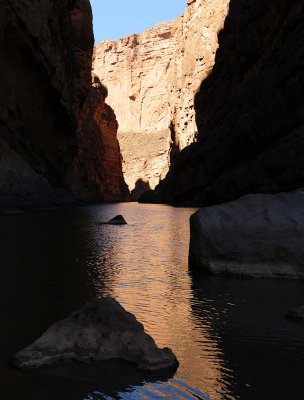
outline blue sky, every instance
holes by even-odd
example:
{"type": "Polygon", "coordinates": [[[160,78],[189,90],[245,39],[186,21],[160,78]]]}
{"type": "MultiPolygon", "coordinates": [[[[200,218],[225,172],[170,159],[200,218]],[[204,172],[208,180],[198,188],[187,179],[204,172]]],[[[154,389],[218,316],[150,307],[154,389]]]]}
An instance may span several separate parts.
{"type": "Polygon", "coordinates": [[[171,20],[183,13],[186,7],[186,0],[91,0],[92,10],[93,8],[95,41],[97,43],[106,39],[116,39],[134,33],[139,33],[151,27],[157,23],[171,20]]]}

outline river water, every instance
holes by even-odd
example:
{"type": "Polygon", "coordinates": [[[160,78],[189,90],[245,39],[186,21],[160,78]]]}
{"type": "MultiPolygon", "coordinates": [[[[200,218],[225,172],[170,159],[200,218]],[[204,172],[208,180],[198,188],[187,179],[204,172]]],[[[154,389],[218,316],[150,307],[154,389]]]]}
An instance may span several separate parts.
{"type": "Polygon", "coordinates": [[[189,240],[189,217],[196,209],[129,203],[65,208],[32,213],[0,215],[1,252],[0,307],[0,400],[31,400],[172,399],[301,399],[304,388],[303,370],[304,364],[304,324],[287,321],[283,315],[288,309],[304,304],[304,282],[283,280],[222,278],[205,276],[188,270],[187,260],[189,240]],[[74,364],[25,373],[14,370],[10,365],[10,356],[33,341],[53,322],[61,319],[92,298],[104,295],[114,296],[144,324],[146,331],[153,336],[158,345],[171,347],[179,359],[180,367],[174,376],[151,376],[134,371],[133,367],[113,361],[91,366],[74,364]],[[101,221],[106,221],[117,214],[123,214],[129,224],[125,226],[97,225],[101,221]]]}

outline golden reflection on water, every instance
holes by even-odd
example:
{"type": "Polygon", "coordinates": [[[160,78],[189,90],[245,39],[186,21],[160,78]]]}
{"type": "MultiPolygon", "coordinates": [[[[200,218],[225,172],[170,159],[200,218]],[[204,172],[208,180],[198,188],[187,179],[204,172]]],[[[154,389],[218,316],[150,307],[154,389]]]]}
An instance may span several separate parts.
{"type": "Polygon", "coordinates": [[[189,237],[189,228],[188,219],[195,209],[175,209],[163,206],[140,206],[124,205],[124,213],[129,225],[123,227],[101,226],[95,233],[94,243],[100,241],[107,237],[108,245],[104,247],[100,246],[95,259],[93,284],[97,295],[109,294],[118,300],[144,324],[146,330],[155,340],[160,347],[170,346],[180,360],[180,367],[176,375],[185,378],[190,385],[197,388],[207,395],[212,399],[221,399],[224,392],[228,394],[224,368],[222,368],[222,354],[215,337],[212,334],[210,314],[198,319],[192,306],[199,305],[191,286],[191,278],[188,272],[187,260],[189,237]]]}

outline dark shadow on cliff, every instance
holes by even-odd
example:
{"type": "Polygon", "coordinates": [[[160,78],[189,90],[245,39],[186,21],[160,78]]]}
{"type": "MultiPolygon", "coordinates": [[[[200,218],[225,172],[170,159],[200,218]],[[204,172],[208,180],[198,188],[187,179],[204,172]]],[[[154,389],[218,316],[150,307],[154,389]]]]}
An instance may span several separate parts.
{"type": "Polygon", "coordinates": [[[135,187],[131,192],[130,196],[130,200],[133,201],[138,201],[139,198],[146,192],[151,190],[149,183],[140,178],[136,181],[135,187]]]}
{"type": "Polygon", "coordinates": [[[223,30],[218,34],[219,44],[214,67],[208,78],[203,81],[195,99],[196,120],[198,127],[198,143],[193,144],[181,152],[166,178],[149,197],[148,201],[181,204],[193,204],[208,205],[231,200],[248,193],[264,192],[269,193],[295,189],[304,185],[304,93],[303,89],[304,75],[304,49],[302,45],[304,36],[303,20],[304,16],[304,3],[299,1],[276,0],[271,2],[260,0],[231,0],[228,14],[223,30]]]}

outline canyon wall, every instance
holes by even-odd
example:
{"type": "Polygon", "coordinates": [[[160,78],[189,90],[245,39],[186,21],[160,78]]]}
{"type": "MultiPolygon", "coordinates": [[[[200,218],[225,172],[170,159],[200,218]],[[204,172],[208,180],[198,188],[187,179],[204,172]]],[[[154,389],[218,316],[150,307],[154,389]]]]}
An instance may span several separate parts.
{"type": "Polygon", "coordinates": [[[197,132],[194,107],[194,94],[199,88],[201,81],[206,78],[213,68],[218,42],[217,34],[222,28],[228,9],[229,0],[193,0],[188,2],[185,14],[173,21],[159,24],[143,33],[131,35],[116,41],[105,41],[95,47],[94,71],[109,90],[108,102],[116,113],[119,125],[119,139],[124,162],[123,167],[125,180],[135,196],[149,187],[154,188],[166,175],[177,153],[195,140],[197,132]]]}
{"type": "MultiPolygon", "coordinates": [[[[101,200],[107,197],[101,190],[99,181],[104,172],[96,172],[83,175],[90,178],[88,185],[72,173],[80,173],[75,164],[79,165],[79,158],[82,150],[91,148],[90,130],[86,132],[82,122],[92,92],[91,85],[91,72],[93,45],[92,13],[89,0],[72,0],[52,1],[2,0],[0,7],[0,190],[0,208],[13,207],[23,208],[46,207],[57,203],[71,200],[73,196],[67,195],[66,188],[72,188],[81,199],[93,198],[101,200]],[[95,179],[99,183],[95,185],[95,197],[90,194],[95,179]]],[[[114,118],[105,105],[101,111],[102,97],[98,104],[99,109],[106,118],[100,125],[99,138],[95,144],[97,150],[106,144],[102,137],[105,129],[105,136],[109,136],[109,127],[112,123],[113,142],[117,143],[114,118]]],[[[85,151],[82,154],[82,169],[93,156],[85,151]]],[[[114,150],[119,153],[118,143],[114,150]]]]}
{"type": "Polygon", "coordinates": [[[304,38],[304,4],[300,1],[275,0],[268,2],[261,0],[231,0],[225,25],[219,36],[219,44],[214,67],[210,75],[203,81],[195,99],[195,109],[198,128],[198,142],[193,144],[182,152],[167,176],[154,193],[147,194],[143,200],[181,204],[195,204],[208,205],[228,201],[248,193],[273,193],[295,189],[304,185],[304,58],[303,42],[304,38]]]}

